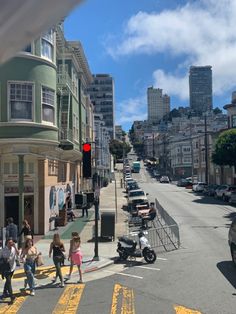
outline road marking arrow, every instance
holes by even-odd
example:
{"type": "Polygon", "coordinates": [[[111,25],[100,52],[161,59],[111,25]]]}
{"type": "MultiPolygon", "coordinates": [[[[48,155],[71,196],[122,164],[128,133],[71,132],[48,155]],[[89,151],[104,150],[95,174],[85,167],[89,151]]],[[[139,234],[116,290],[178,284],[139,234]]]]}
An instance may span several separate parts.
{"type": "Polygon", "coordinates": [[[202,313],[196,310],[191,309],[181,306],[174,306],[174,308],[176,312],[176,314],[200,314],[202,313]]]}

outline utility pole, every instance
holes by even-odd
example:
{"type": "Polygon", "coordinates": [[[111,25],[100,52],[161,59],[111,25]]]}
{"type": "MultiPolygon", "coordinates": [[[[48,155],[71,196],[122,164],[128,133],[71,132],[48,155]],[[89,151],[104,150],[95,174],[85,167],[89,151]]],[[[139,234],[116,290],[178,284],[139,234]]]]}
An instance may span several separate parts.
{"type": "Polygon", "coordinates": [[[207,128],[207,118],[205,114],[204,119],[204,138],[205,154],[205,183],[208,184],[208,145],[207,128]]]}
{"type": "Polygon", "coordinates": [[[99,210],[99,202],[100,186],[99,188],[98,183],[97,164],[97,142],[95,138],[95,170],[96,176],[95,187],[95,191],[94,196],[95,196],[94,200],[95,216],[95,227],[94,232],[95,230],[94,252],[94,258],[92,258],[96,261],[99,261],[98,246],[98,228],[99,210]]]}
{"type": "Polygon", "coordinates": [[[154,162],[155,155],[154,142],[154,132],[152,135],[152,139],[153,153],[153,160],[154,162]]]}
{"type": "Polygon", "coordinates": [[[192,132],[192,126],[191,117],[190,120],[190,141],[191,157],[191,169],[192,183],[194,183],[194,162],[193,147],[192,132]]]}

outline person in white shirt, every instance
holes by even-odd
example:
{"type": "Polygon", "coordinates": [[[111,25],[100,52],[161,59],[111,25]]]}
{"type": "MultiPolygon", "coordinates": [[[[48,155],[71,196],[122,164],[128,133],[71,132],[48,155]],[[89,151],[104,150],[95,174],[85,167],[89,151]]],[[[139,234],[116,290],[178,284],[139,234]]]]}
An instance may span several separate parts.
{"type": "Polygon", "coordinates": [[[16,266],[16,260],[19,253],[18,248],[17,250],[16,245],[14,242],[12,238],[8,238],[6,242],[6,246],[0,251],[0,258],[4,259],[5,263],[4,265],[4,269],[2,271],[2,277],[6,279],[4,287],[3,294],[1,298],[5,298],[10,297],[12,304],[15,298],[13,294],[11,280],[15,270],[16,266]]]}

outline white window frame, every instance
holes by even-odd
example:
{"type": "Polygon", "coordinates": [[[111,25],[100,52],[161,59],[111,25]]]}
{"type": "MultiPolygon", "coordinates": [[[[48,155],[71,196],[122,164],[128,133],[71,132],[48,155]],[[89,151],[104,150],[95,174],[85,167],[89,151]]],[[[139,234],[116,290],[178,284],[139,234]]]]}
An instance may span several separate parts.
{"type": "Polygon", "coordinates": [[[52,29],[50,29],[50,30],[41,36],[40,45],[41,43],[41,57],[51,61],[52,62],[54,62],[54,33],[52,29]],[[51,58],[46,57],[48,56],[43,55],[42,51],[43,47],[43,42],[46,42],[49,46],[50,44],[51,50],[51,58]],[[51,34],[52,38],[51,39],[47,36],[49,33],[49,32],[53,33],[51,34]]]}
{"type": "Polygon", "coordinates": [[[34,121],[34,115],[35,107],[34,109],[35,103],[35,86],[34,82],[30,81],[7,81],[7,91],[8,115],[8,121],[24,121],[22,122],[30,121],[34,121]],[[31,109],[32,115],[31,119],[12,118],[11,115],[11,107],[10,90],[11,84],[20,84],[22,85],[27,84],[32,85],[32,98],[31,109]]]}
{"type": "Polygon", "coordinates": [[[43,85],[41,87],[41,120],[42,124],[52,125],[56,125],[56,111],[55,113],[56,109],[55,107],[56,97],[55,90],[50,87],[43,85]],[[53,122],[47,121],[43,119],[43,105],[45,105],[53,108],[54,114],[54,120],[53,122]],[[53,105],[49,103],[43,102],[43,90],[44,88],[50,90],[54,92],[54,105],[53,105]]]}

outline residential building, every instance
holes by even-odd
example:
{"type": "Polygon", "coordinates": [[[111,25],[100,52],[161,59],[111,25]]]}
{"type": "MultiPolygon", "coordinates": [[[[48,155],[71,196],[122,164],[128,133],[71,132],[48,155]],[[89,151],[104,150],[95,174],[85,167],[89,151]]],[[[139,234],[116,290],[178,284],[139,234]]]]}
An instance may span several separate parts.
{"type": "Polygon", "coordinates": [[[212,67],[210,66],[192,66],[190,67],[189,76],[189,83],[190,105],[190,109],[199,114],[212,110],[212,67]]]}
{"type": "Polygon", "coordinates": [[[114,113],[115,108],[114,89],[114,81],[112,77],[108,74],[97,74],[93,76],[93,81],[87,89],[94,107],[96,114],[103,114],[103,119],[108,130],[111,139],[115,139],[115,127],[114,122],[115,124],[114,113]]]}
{"type": "MultiPolygon", "coordinates": [[[[0,151],[1,161],[0,200],[1,204],[0,219],[2,228],[7,217],[13,217],[18,225],[24,218],[29,221],[36,234],[43,234],[49,230],[49,219],[57,214],[61,215],[66,195],[70,192],[73,200],[75,192],[81,191],[83,184],[80,171],[82,158],[81,145],[86,139],[86,123],[93,123],[86,121],[86,115],[88,99],[85,93],[87,85],[91,84],[92,77],[80,43],[76,42],[66,42],[63,31],[63,23],[54,29],[51,29],[29,45],[1,67],[0,78],[1,91],[0,96],[0,151]]],[[[87,128],[92,133],[90,124],[87,128]]]]}
{"type": "Polygon", "coordinates": [[[230,104],[226,104],[224,107],[225,110],[227,110],[228,122],[228,128],[236,128],[236,91],[232,93],[232,100],[230,104]]]}
{"type": "Polygon", "coordinates": [[[111,159],[109,150],[110,136],[109,131],[105,124],[103,120],[103,115],[101,114],[95,114],[94,117],[94,128],[95,150],[95,163],[93,179],[94,179],[94,185],[96,182],[98,186],[102,187],[103,185],[104,180],[109,180],[111,176],[111,159]]]}
{"type": "Polygon", "coordinates": [[[122,141],[123,136],[123,132],[122,127],[121,125],[116,125],[115,128],[115,139],[122,141]]]}
{"type": "Polygon", "coordinates": [[[166,114],[170,112],[170,97],[167,95],[162,95],[162,89],[157,88],[153,88],[153,86],[147,89],[147,96],[148,116],[148,123],[153,124],[157,124],[166,114]]]}

